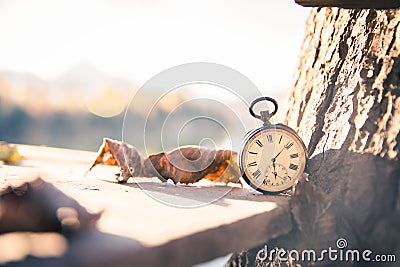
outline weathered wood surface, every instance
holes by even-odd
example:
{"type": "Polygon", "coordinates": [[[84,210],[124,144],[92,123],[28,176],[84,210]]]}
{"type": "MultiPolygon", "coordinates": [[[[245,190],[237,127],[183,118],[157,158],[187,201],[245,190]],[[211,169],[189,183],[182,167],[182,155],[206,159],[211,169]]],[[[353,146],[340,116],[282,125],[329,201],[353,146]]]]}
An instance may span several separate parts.
{"type": "MultiPolygon", "coordinates": [[[[309,162],[310,186],[304,185],[304,195],[291,200],[290,206],[295,224],[293,233],[289,236],[282,236],[275,240],[279,247],[303,249],[325,249],[330,246],[334,247],[338,237],[345,238],[351,248],[367,248],[377,253],[382,253],[400,255],[400,96],[400,10],[354,10],[334,8],[313,8],[308,19],[306,33],[291,92],[286,107],[284,122],[295,129],[303,139],[311,156],[309,162]],[[300,209],[311,216],[307,219],[301,216],[300,209]]],[[[240,256],[231,260],[231,266],[252,266],[252,264],[238,264],[240,256]]],[[[254,255],[259,247],[239,255],[254,255]]],[[[353,265],[351,261],[340,265],[353,265]]],[[[339,263],[329,262],[334,266],[339,263]]],[[[395,262],[390,266],[397,266],[395,262]]]]}
{"type": "Polygon", "coordinates": [[[305,7],[339,7],[353,9],[392,9],[400,7],[400,1],[396,0],[378,0],[380,1],[372,0],[295,0],[296,3],[305,7]]]}
{"type": "Polygon", "coordinates": [[[14,166],[4,165],[0,167],[0,186],[4,188],[10,185],[15,185],[40,175],[44,180],[51,183],[67,195],[75,199],[91,212],[103,212],[95,231],[84,232],[69,239],[69,250],[62,258],[44,259],[31,258],[16,265],[20,266],[54,264],[58,266],[142,266],[188,266],[228,254],[235,251],[260,244],[271,238],[287,233],[292,229],[291,220],[288,210],[288,199],[284,197],[264,196],[245,188],[236,187],[199,185],[195,186],[175,186],[171,184],[161,183],[158,179],[138,178],[137,183],[119,184],[114,181],[115,168],[106,166],[96,167],[85,179],[83,175],[95,157],[95,153],[33,146],[20,146],[20,153],[26,157],[20,164],[14,166]],[[173,204],[192,205],[202,205],[197,208],[181,208],[163,204],[153,198],[155,197],[173,204]]]}

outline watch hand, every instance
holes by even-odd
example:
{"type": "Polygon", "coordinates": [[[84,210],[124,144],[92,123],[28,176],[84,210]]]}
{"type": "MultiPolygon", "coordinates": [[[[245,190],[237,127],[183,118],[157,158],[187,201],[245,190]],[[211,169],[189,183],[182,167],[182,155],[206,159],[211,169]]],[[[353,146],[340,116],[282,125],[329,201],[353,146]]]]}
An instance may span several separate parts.
{"type": "Polygon", "coordinates": [[[272,161],[272,166],[274,167],[274,171],[272,173],[274,174],[275,178],[276,181],[276,176],[279,174],[276,172],[275,165],[275,160],[272,161]]]}
{"type": "Polygon", "coordinates": [[[273,159],[275,160],[283,151],[285,147],[283,148],[282,149],[273,159]]]}
{"type": "Polygon", "coordinates": [[[273,173],[275,177],[275,181],[277,177],[277,175],[275,163],[275,158],[272,159],[273,171],[274,169],[273,173]]]}

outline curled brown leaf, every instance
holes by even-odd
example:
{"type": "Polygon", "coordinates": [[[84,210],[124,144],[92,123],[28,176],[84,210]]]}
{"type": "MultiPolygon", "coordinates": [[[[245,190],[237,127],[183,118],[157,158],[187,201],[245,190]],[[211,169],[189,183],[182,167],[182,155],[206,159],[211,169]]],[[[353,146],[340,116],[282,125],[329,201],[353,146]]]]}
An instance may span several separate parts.
{"type": "Polygon", "coordinates": [[[104,138],[102,144],[99,149],[98,154],[95,160],[89,169],[86,173],[92,170],[96,165],[100,164],[112,166],[118,166],[120,171],[116,176],[117,182],[125,182],[131,177],[140,176],[143,160],[137,149],[130,145],[129,144],[107,138],[104,138]]]}
{"type": "Polygon", "coordinates": [[[170,179],[175,183],[194,183],[204,178],[211,181],[228,183],[229,182],[239,183],[240,172],[237,166],[237,153],[229,150],[215,150],[193,146],[192,146],[178,148],[168,153],[162,152],[154,155],[150,155],[144,162],[144,176],[155,176],[164,181],[170,179]]]}
{"type": "Polygon", "coordinates": [[[39,178],[29,182],[27,182],[19,186],[15,187],[10,186],[0,191],[0,234],[15,231],[48,232],[54,231],[67,233],[89,228],[94,227],[95,223],[102,214],[94,214],[90,213],[75,200],[66,195],[52,185],[39,178]]]}
{"type": "Polygon", "coordinates": [[[119,166],[120,172],[117,176],[118,182],[125,182],[131,177],[157,177],[164,182],[170,179],[175,183],[194,183],[202,179],[207,179],[214,182],[232,183],[239,183],[240,172],[238,168],[237,159],[237,153],[229,150],[216,150],[195,146],[180,147],[167,153],[163,152],[156,154],[150,156],[144,160],[133,146],[111,139],[105,138],[96,158],[92,165],[88,171],[98,164],[102,164],[114,166],[119,166]]]}

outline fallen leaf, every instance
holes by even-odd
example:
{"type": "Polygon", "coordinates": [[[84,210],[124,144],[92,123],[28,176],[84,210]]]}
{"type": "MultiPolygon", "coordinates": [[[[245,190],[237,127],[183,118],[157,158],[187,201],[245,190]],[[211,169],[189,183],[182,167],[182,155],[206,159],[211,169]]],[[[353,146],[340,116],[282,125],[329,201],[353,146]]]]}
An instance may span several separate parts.
{"type": "Polygon", "coordinates": [[[93,226],[100,216],[100,214],[91,214],[75,200],[69,197],[57,189],[52,185],[37,177],[36,180],[22,184],[21,186],[15,187],[10,186],[0,192],[0,234],[8,232],[18,231],[41,232],[49,232],[53,231],[62,232],[69,232],[84,229],[93,226]]]}
{"type": "Polygon", "coordinates": [[[23,157],[19,154],[18,149],[19,148],[15,145],[9,144],[5,142],[0,141],[0,161],[4,161],[6,163],[16,163],[22,159],[23,157]]]}
{"type": "Polygon", "coordinates": [[[142,157],[136,149],[132,146],[128,144],[115,140],[104,138],[101,146],[98,152],[98,154],[95,160],[89,169],[86,173],[92,170],[96,165],[100,164],[114,166],[118,166],[120,171],[116,176],[117,182],[125,182],[131,177],[139,176],[141,172],[143,161],[142,157]]]}
{"type": "Polygon", "coordinates": [[[97,164],[101,164],[119,167],[120,173],[116,174],[118,182],[125,182],[131,177],[157,177],[165,183],[169,178],[175,183],[194,183],[204,178],[214,182],[232,183],[240,183],[240,173],[237,162],[237,153],[229,150],[216,150],[195,146],[180,147],[168,153],[163,152],[149,156],[147,159],[143,160],[138,151],[131,145],[114,140],[105,138],[99,150],[97,157],[89,169],[88,172],[97,164]]]}
{"type": "Polygon", "coordinates": [[[214,182],[222,182],[226,183],[230,182],[239,183],[240,172],[237,166],[237,153],[229,150],[214,150],[201,147],[191,146],[178,148],[166,154],[167,153],[162,152],[155,155],[151,155],[144,161],[144,167],[143,176],[155,176],[159,178],[163,181],[170,179],[175,183],[194,183],[204,178],[214,182]]]}

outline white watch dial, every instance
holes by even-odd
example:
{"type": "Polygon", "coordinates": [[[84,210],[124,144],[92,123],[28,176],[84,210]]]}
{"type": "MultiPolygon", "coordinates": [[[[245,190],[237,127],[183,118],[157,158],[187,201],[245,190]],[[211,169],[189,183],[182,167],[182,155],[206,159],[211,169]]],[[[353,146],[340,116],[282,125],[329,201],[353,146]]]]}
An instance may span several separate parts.
{"type": "Polygon", "coordinates": [[[271,128],[273,127],[260,130],[248,140],[243,149],[241,157],[241,169],[244,171],[243,176],[252,186],[261,191],[272,192],[279,192],[287,189],[294,185],[301,174],[304,171],[306,159],[306,152],[302,141],[294,134],[289,131],[279,128],[271,128]]]}

